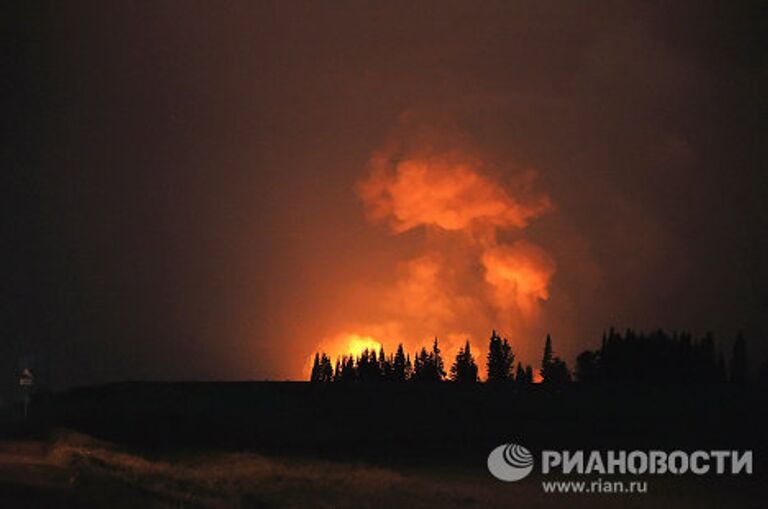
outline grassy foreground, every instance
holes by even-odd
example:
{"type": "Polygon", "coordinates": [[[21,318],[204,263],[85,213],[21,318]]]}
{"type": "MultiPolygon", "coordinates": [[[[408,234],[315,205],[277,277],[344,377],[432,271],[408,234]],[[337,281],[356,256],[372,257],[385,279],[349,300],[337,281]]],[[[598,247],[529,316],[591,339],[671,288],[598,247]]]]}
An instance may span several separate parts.
{"type": "Polygon", "coordinates": [[[572,507],[722,507],[725,502],[750,508],[755,501],[749,492],[695,486],[682,479],[654,479],[647,495],[549,495],[542,493],[539,480],[531,478],[519,483],[500,483],[481,470],[471,471],[431,469],[398,471],[364,465],[299,459],[275,459],[251,453],[177,453],[160,457],[128,452],[107,443],[71,432],[59,432],[48,442],[0,442],[0,502],[3,507],[84,507],[135,508],[381,508],[399,507],[428,508],[506,508],[520,506],[531,508],[572,507]]]}

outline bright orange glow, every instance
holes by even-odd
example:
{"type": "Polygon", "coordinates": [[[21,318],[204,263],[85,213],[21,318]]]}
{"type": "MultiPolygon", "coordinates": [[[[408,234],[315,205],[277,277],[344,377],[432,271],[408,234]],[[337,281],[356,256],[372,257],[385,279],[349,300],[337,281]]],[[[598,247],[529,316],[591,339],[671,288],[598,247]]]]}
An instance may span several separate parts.
{"type": "MultiPolygon", "coordinates": [[[[334,364],[337,358],[350,355],[357,357],[361,355],[365,350],[379,352],[382,346],[382,344],[371,336],[354,333],[343,333],[322,342],[317,351],[328,354],[334,364]]],[[[312,364],[314,360],[314,352],[309,359],[304,371],[305,376],[311,372],[312,364]]]]}
{"type": "Polygon", "coordinates": [[[482,262],[486,270],[485,279],[494,289],[498,306],[502,307],[515,306],[526,315],[535,312],[538,300],[547,300],[549,296],[549,282],[555,271],[554,263],[547,253],[540,247],[526,241],[518,241],[508,246],[496,246],[485,251],[482,257],[482,262]]]}
{"type": "Polygon", "coordinates": [[[515,197],[491,179],[478,171],[483,162],[455,153],[449,153],[444,155],[409,159],[393,163],[387,154],[377,154],[370,161],[370,176],[358,185],[358,192],[368,208],[369,216],[375,220],[388,219],[394,232],[402,232],[421,225],[434,225],[446,230],[465,230],[478,223],[500,227],[524,228],[531,218],[539,215],[550,207],[548,198],[541,196],[526,200],[521,196],[515,197]]]}
{"type": "Polygon", "coordinates": [[[358,355],[366,348],[378,348],[383,344],[390,355],[401,341],[411,356],[423,346],[429,347],[436,335],[439,339],[446,366],[450,366],[458,349],[469,339],[477,364],[482,367],[491,330],[495,329],[510,339],[520,362],[531,363],[541,346],[532,332],[538,325],[541,307],[550,297],[551,282],[556,270],[555,262],[545,249],[525,237],[526,229],[531,221],[553,208],[549,197],[534,190],[536,170],[500,166],[495,159],[484,157],[460,135],[409,130],[406,125],[405,136],[373,154],[369,161],[367,177],[358,182],[356,189],[370,220],[387,226],[391,233],[398,234],[421,228],[424,233],[422,245],[396,264],[393,277],[375,285],[362,285],[361,298],[349,303],[349,322],[342,323],[317,345],[317,350],[328,353],[334,362],[337,356],[348,354],[358,355]]]}
{"type": "Polygon", "coordinates": [[[378,352],[382,345],[372,337],[368,336],[362,336],[355,334],[349,334],[347,337],[342,339],[342,346],[346,341],[346,352],[356,357],[362,354],[364,350],[373,351],[378,352]]]}

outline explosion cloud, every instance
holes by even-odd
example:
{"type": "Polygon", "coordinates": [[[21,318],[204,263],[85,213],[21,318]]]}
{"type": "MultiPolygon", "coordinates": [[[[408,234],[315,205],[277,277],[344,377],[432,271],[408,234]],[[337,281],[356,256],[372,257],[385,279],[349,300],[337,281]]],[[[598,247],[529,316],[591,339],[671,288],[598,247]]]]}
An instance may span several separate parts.
{"type": "Polygon", "coordinates": [[[549,299],[549,283],[555,271],[555,265],[552,259],[541,247],[524,240],[520,240],[509,246],[498,246],[488,249],[483,253],[482,262],[485,272],[485,280],[494,288],[496,304],[499,309],[505,309],[513,312],[518,309],[524,316],[530,316],[536,312],[538,301],[549,299]]]}
{"type": "Polygon", "coordinates": [[[401,232],[420,226],[434,226],[447,230],[469,230],[475,223],[499,227],[524,228],[530,219],[538,215],[547,208],[548,202],[544,197],[536,204],[523,204],[518,197],[512,196],[496,182],[481,173],[482,161],[464,157],[456,153],[417,157],[397,161],[387,154],[376,154],[371,161],[371,174],[359,187],[359,193],[368,208],[371,219],[388,219],[394,232],[401,232]]]}
{"type": "MultiPolygon", "coordinates": [[[[373,304],[381,322],[357,324],[356,332],[334,335],[321,343],[320,348],[335,356],[353,352],[358,338],[365,337],[392,350],[401,341],[411,353],[438,335],[448,358],[468,338],[476,354],[484,355],[486,337],[494,327],[510,337],[518,350],[531,354],[530,339],[526,334],[539,317],[539,307],[550,297],[550,283],[555,273],[556,263],[543,247],[526,238],[526,228],[533,220],[552,209],[549,197],[533,190],[537,172],[491,161],[459,135],[421,129],[414,139],[390,143],[387,148],[373,153],[366,174],[355,188],[371,222],[386,225],[390,233],[396,235],[421,228],[424,236],[420,255],[400,261],[396,277],[384,288],[377,291],[381,298],[373,304]],[[495,175],[502,173],[508,176],[504,181],[495,175]]],[[[404,140],[414,133],[412,129],[404,129],[397,139],[404,140]]]]}

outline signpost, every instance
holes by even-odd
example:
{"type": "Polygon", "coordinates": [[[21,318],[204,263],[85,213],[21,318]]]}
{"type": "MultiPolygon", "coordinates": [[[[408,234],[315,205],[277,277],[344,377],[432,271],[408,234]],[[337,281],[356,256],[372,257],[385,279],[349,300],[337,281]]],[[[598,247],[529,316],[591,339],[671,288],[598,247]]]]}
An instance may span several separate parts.
{"type": "Polygon", "coordinates": [[[24,396],[23,400],[24,408],[24,418],[26,421],[28,414],[28,407],[29,407],[31,391],[34,384],[34,376],[30,368],[24,368],[21,373],[19,380],[19,384],[23,390],[24,396]]]}

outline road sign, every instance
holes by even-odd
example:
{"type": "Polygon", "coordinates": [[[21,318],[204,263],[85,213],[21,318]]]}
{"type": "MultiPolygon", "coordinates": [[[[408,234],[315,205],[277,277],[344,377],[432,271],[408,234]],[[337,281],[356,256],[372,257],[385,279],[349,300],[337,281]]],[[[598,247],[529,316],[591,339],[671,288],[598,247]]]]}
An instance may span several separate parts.
{"type": "Polygon", "coordinates": [[[19,385],[24,386],[30,386],[34,385],[34,376],[29,368],[22,369],[21,375],[19,379],[19,385]]]}

